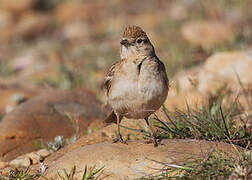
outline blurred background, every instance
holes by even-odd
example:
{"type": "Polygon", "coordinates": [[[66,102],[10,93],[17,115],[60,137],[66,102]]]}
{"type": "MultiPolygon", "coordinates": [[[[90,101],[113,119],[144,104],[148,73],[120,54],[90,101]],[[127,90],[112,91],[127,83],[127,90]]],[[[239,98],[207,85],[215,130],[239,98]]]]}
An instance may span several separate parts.
{"type": "Polygon", "coordinates": [[[124,28],[128,25],[139,25],[146,31],[155,47],[157,54],[166,65],[168,75],[171,80],[181,70],[192,68],[203,63],[210,56],[217,52],[248,49],[252,42],[252,3],[248,0],[154,0],[137,1],[133,0],[122,1],[114,0],[0,0],[0,84],[1,88],[12,86],[31,89],[36,92],[45,88],[61,89],[88,89],[93,92],[101,99],[101,92],[100,88],[105,74],[111,64],[119,59],[120,39],[124,28]]]}
{"type": "MultiPolygon", "coordinates": [[[[33,150],[44,148],[46,143],[61,135],[66,138],[70,138],[69,143],[76,141],[80,135],[90,134],[104,126],[101,122],[108,113],[105,103],[104,93],[101,88],[104,77],[111,64],[120,59],[120,40],[125,27],[129,25],[137,25],[144,29],[155,47],[157,56],[165,63],[168,76],[170,80],[170,89],[165,105],[170,112],[175,108],[184,109],[196,109],[196,115],[191,114],[190,121],[196,119],[197,124],[201,124],[204,130],[200,135],[197,130],[193,137],[188,130],[193,128],[180,128],[185,130],[185,137],[200,139],[214,140],[223,137],[228,142],[226,132],[219,133],[211,118],[215,117],[222,124],[223,114],[218,113],[223,100],[223,111],[227,120],[234,111],[234,117],[230,118],[229,128],[233,135],[235,144],[251,148],[252,100],[252,7],[251,0],[86,0],[0,0],[0,170],[2,160],[8,161],[33,150]],[[233,109],[232,98],[241,104],[242,108],[233,109]],[[209,119],[205,118],[210,112],[209,119]],[[206,107],[204,112],[204,105],[208,103],[206,107]],[[219,99],[219,104],[214,104],[219,99]],[[219,94],[225,98],[220,98],[219,94]]],[[[115,134],[116,125],[107,128],[93,139],[84,142],[88,144],[111,140],[115,134]]],[[[137,139],[143,136],[139,133],[133,134],[133,131],[124,129],[124,135],[130,139],[137,139]]],[[[145,121],[123,121],[127,127],[144,127],[140,123],[145,121]]],[[[162,112],[157,112],[158,117],[163,120],[169,120],[162,112]]],[[[176,110],[173,117],[178,117],[174,124],[181,124],[176,110]]],[[[170,138],[181,138],[181,137],[166,135],[170,138]]],[[[28,159],[28,166],[32,162],[28,159]]]]}

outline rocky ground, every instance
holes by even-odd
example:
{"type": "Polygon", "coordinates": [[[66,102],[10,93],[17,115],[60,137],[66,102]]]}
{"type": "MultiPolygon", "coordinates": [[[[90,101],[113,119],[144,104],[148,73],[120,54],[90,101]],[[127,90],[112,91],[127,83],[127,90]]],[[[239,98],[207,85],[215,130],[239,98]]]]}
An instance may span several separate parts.
{"type": "Polygon", "coordinates": [[[252,4],[247,0],[200,0],[168,0],[147,1],[91,0],[0,0],[0,180],[8,177],[17,178],[28,166],[36,179],[46,177],[50,179],[63,179],[64,171],[69,175],[68,179],[81,179],[87,168],[90,178],[105,179],[129,179],[136,178],[149,179],[175,176],[206,177],[237,179],[239,173],[248,178],[252,176],[252,159],[241,160],[251,150],[252,74],[252,4]],[[104,94],[101,88],[104,75],[111,64],[119,59],[119,43],[124,27],[135,24],[141,26],[147,33],[155,47],[157,55],[164,61],[170,81],[170,91],[164,107],[160,109],[152,119],[161,140],[161,144],[157,148],[143,142],[148,138],[148,129],[143,120],[123,120],[122,135],[129,140],[127,145],[111,143],[116,131],[116,124],[106,125],[102,121],[110,111],[105,102],[104,94]],[[211,168],[207,169],[207,163],[213,162],[218,165],[217,159],[235,159],[226,167],[215,172],[211,168]],[[203,159],[197,166],[187,163],[196,159],[203,159]],[[159,124],[154,122],[155,118],[159,120],[159,124]]]}

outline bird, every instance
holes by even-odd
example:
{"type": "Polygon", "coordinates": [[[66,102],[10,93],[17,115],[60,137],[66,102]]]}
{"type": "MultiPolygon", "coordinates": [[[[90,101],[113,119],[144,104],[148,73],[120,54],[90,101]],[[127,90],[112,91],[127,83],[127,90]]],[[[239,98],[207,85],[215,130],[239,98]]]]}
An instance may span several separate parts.
{"type": "Polygon", "coordinates": [[[145,32],[141,27],[133,25],[134,26],[127,26],[124,31],[121,41],[120,60],[112,64],[104,79],[103,85],[108,103],[112,109],[111,113],[105,118],[104,122],[107,123],[117,122],[117,137],[114,142],[118,142],[127,143],[123,139],[120,132],[120,123],[124,116],[129,119],[144,119],[149,128],[151,136],[151,142],[153,142],[155,147],[158,146],[156,138],[152,126],[149,122],[149,116],[161,107],[167,98],[169,87],[169,80],[168,80],[164,63],[157,57],[154,47],[145,32]]]}

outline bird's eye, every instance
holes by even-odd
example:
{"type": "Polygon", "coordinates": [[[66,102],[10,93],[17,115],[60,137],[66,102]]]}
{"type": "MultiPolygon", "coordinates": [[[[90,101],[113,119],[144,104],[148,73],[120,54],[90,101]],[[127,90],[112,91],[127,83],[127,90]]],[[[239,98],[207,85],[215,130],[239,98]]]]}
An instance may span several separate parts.
{"type": "Polygon", "coordinates": [[[137,42],[138,44],[142,43],[143,40],[142,39],[138,39],[137,42]]]}

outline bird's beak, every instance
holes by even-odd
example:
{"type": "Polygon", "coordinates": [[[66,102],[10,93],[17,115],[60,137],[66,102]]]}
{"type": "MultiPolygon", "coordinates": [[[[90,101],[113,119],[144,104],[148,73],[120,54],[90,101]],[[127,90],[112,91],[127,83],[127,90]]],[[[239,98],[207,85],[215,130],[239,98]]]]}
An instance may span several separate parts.
{"type": "Polygon", "coordinates": [[[126,39],[122,39],[120,43],[120,44],[125,46],[129,46],[129,41],[126,39]]]}

